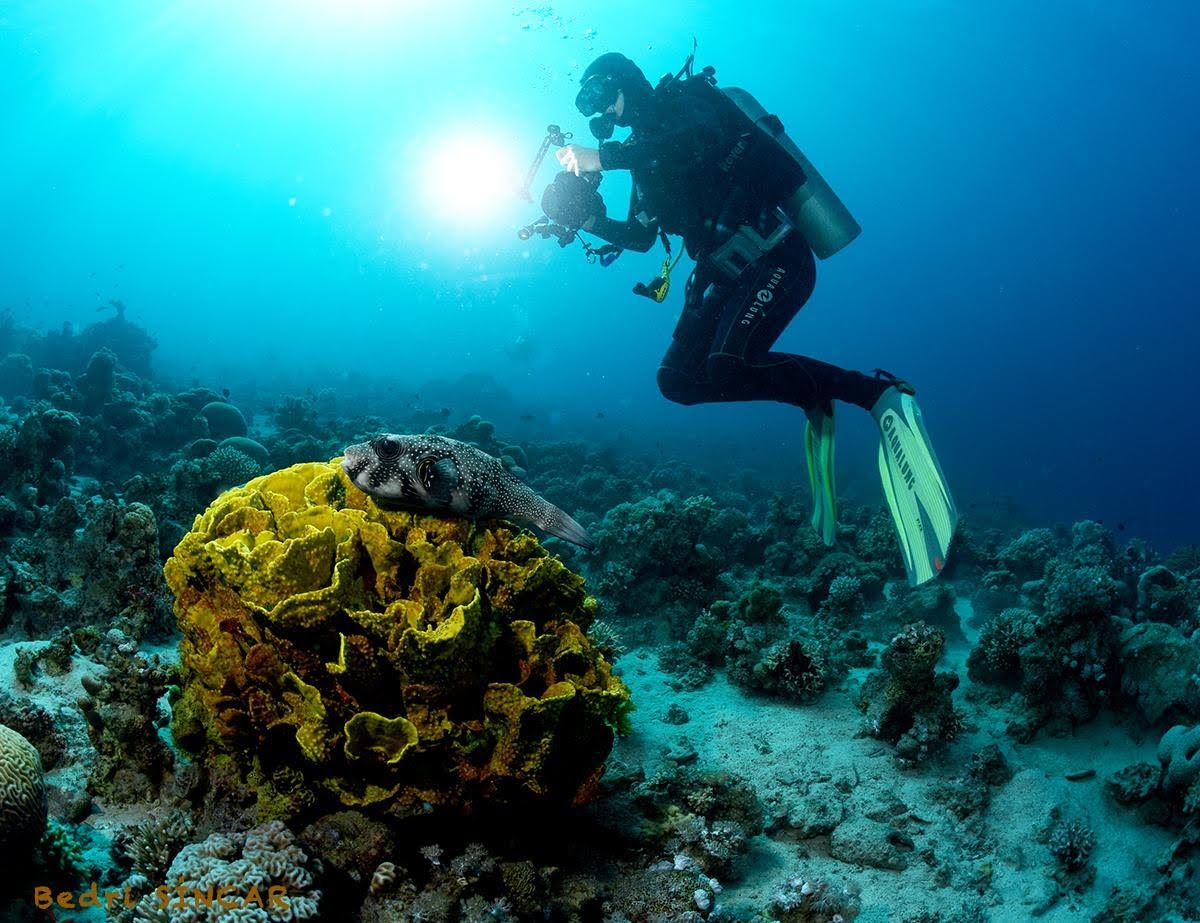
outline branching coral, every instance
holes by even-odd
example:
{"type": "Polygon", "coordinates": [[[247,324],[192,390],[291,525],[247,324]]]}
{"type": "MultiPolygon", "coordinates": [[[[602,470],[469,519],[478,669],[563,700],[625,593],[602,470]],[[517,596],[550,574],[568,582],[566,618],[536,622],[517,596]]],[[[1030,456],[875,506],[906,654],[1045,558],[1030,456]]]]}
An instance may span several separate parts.
{"type": "Polygon", "coordinates": [[[657,854],[672,857],[665,867],[681,871],[694,870],[722,878],[736,876],[738,860],[748,852],[751,839],[763,830],[764,812],[754,787],[745,780],[731,773],[700,772],[690,767],[664,764],[662,768],[648,779],[630,777],[628,786],[612,793],[598,813],[622,838],[633,834],[657,854]]]}
{"type": "Polygon", "coordinates": [[[1096,844],[1095,833],[1083,820],[1077,819],[1059,823],[1051,832],[1048,844],[1051,852],[1063,872],[1077,875],[1087,867],[1096,844]]]}
{"type": "Polygon", "coordinates": [[[119,861],[127,862],[131,868],[130,886],[137,890],[165,880],[167,871],[174,856],[188,843],[193,831],[191,820],[184,811],[175,811],[161,817],[153,817],[146,822],[124,830],[114,844],[113,852],[119,861]]]}
{"type": "Polygon", "coordinates": [[[830,584],[826,598],[821,604],[817,616],[819,620],[833,628],[845,629],[857,624],[864,612],[866,603],[861,579],[851,575],[842,575],[835,578],[830,584]]]}
{"type": "Polygon", "coordinates": [[[51,819],[38,845],[38,859],[39,873],[58,887],[72,888],[84,880],[92,870],[85,859],[82,845],[75,829],[51,819]]]}
{"type": "Polygon", "coordinates": [[[204,467],[214,483],[220,486],[229,486],[242,484],[258,474],[260,470],[260,462],[240,449],[230,446],[221,446],[204,459],[204,467]]]}
{"type": "Polygon", "coordinates": [[[1033,639],[1036,631],[1036,617],[1028,610],[1017,608],[1008,608],[984,624],[978,640],[968,657],[968,674],[972,680],[994,682],[1014,685],[1019,682],[1021,674],[1021,648],[1033,639]]]}
{"type": "Polygon", "coordinates": [[[807,597],[811,608],[816,609],[834,593],[833,584],[845,578],[852,578],[858,582],[859,589],[867,600],[879,597],[886,582],[888,569],[886,565],[880,562],[859,559],[843,551],[834,551],[823,555],[812,569],[806,582],[808,590],[807,597]]]}
{"type": "Polygon", "coordinates": [[[792,639],[778,643],[769,648],[751,670],[755,688],[800,702],[810,702],[824,690],[827,679],[827,661],[823,650],[817,642],[792,639]]]}
{"type": "Polygon", "coordinates": [[[291,396],[286,396],[277,406],[271,409],[272,420],[280,431],[293,430],[312,435],[316,435],[320,433],[317,421],[317,410],[310,401],[303,397],[291,396]]]}
{"type": "Polygon", "coordinates": [[[1014,773],[996,744],[989,744],[972,755],[963,774],[935,789],[934,796],[945,804],[961,821],[982,811],[989,805],[993,788],[1007,782],[1014,773]]]}

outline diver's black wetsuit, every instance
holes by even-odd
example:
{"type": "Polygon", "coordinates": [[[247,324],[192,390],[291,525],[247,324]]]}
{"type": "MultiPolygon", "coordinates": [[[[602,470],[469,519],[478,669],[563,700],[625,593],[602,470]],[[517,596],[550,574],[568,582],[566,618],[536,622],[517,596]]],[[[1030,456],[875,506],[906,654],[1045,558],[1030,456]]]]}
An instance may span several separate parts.
{"type": "Polygon", "coordinates": [[[707,258],[740,224],[749,224],[766,237],[774,220],[769,214],[805,180],[801,169],[775,147],[736,154],[745,133],[714,88],[710,93],[663,92],[660,88],[633,124],[633,132],[625,142],[600,145],[602,169],[630,169],[635,186],[628,219],[623,222],[601,217],[592,225],[592,233],[621,246],[644,251],[652,246],[659,230],[682,235],[688,252],[698,263],[688,282],[684,307],[658,373],[658,385],[666,398],[684,404],[725,401],[774,400],[807,409],[828,408],[834,399],[871,409],[889,382],[799,355],[770,351],[773,344],[810,296],[815,284],[815,256],[797,229],[732,280],[707,258]],[[745,160],[732,172],[727,165],[739,155],[745,160]]]}

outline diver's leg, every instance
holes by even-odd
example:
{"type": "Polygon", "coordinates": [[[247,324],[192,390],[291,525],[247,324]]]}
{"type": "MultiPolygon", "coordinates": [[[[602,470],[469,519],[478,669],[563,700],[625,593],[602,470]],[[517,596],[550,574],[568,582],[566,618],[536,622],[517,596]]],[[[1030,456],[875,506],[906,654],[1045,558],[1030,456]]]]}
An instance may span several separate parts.
{"type": "Polygon", "coordinates": [[[671,401],[687,405],[719,400],[716,390],[708,377],[706,365],[711,346],[724,306],[724,296],[728,294],[717,287],[698,269],[689,277],[685,295],[685,303],[673,334],[672,342],[664,356],[657,374],[657,383],[662,394],[671,401]]]}
{"type": "Polygon", "coordinates": [[[806,356],[768,350],[812,294],[815,283],[815,258],[799,233],[793,233],[739,280],[720,319],[707,362],[709,377],[717,384],[725,400],[773,400],[797,405],[807,410],[819,408],[830,413],[833,399],[870,409],[888,385],[872,377],[806,356]]]}

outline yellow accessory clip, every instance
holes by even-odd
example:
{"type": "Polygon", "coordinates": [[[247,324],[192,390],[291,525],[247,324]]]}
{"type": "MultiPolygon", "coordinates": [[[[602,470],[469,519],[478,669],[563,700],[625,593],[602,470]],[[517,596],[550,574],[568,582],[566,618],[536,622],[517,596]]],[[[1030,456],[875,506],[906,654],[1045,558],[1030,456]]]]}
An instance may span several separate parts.
{"type": "Polygon", "coordinates": [[[651,299],[660,304],[665,301],[670,289],[670,276],[673,269],[682,256],[682,252],[672,261],[669,246],[667,256],[663,262],[660,275],[648,284],[639,283],[633,288],[634,293],[651,299]]]}
{"type": "Polygon", "coordinates": [[[670,289],[670,274],[672,266],[669,256],[663,263],[660,277],[656,278],[649,287],[649,294],[656,302],[661,303],[666,299],[670,289]]]}

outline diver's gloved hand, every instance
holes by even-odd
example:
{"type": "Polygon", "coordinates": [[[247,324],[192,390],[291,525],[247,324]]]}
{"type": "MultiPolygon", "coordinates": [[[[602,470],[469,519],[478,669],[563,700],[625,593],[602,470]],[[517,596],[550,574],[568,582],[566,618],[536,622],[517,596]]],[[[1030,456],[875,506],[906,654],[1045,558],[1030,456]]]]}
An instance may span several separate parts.
{"type": "Polygon", "coordinates": [[[883,382],[890,386],[894,387],[902,393],[912,396],[916,395],[916,389],[911,384],[888,371],[878,368],[873,370],[874,378],[883,382]]]}
{"type": "Polygon", "coordinates": [[[575,229],[591,227],[597,219],[606,217],[606,207],[597,190],[595,181],[567,172],[559,173],[543,195],[541,205],[544,212],[552,220],[570,229],[575,229]]]}
{"type": "Polygon", "coordinates": [[[599,149],[591,148],[576,144],[569,144],[558,150],[555,155],[564,169],[578,176],[582,173],[593,173],[602,171],[599,149]]]}

